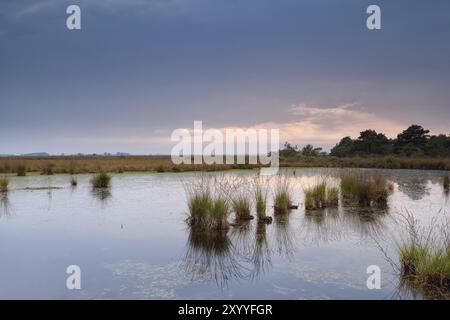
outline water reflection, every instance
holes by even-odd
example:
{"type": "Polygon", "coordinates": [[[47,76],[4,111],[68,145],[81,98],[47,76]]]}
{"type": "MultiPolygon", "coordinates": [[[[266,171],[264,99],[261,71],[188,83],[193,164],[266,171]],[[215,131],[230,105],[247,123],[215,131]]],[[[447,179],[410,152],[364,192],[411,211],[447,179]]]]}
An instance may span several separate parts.
{"type": "Polygon", "coordinates": [[[255,230],[255,238],[253,251],[250,258],[253,268],[251,275],[251,279],[259,279],[261,275],[268,271],[268,269],[272,266],[271,259],[271,251],[267,239],[267,230],[266,232],[267,224],[265,223],[257,223],[255,230]]]}
{"type": "Polygon", "coordinates": [[[280,255],[288,258],[292,258],[295,250],[295,235],[296,233],[290,223],[290,214],[276,214],[274,216],[275,238],[275,242],[276,250],[280,255]]]}
{"type": "Polygon", "coordinates": [[[339,210],[336,208],[328,208],[330,209],[316,210],[307,210],[305,213],[305,218],[304,223],[301,229],[303,236],[303,240],[308,243],[318,244],[321,242],[328,243],[328,242],[340,240],[342,235],[342,231],[341,225],[342,223],[339,210]]]}
{"type": "Polygon", "coordinates": [[[422,177],[414,177],[414,176],[407,179],[399,179],[398,184],[398,190],[408,196],[412,200],[417,201],[422,199],[426,196],[429,196],[430,193],[429,180],[422,177]]]}
{"type": "Polygon", "coordinates": [[[192,275],[194,280],[214,280],[219,287],[224,287],[229,280],[233,278],[245,278],[245,269],[236,257],[236,253],[233,245],[226,231],[217,231],[211,232],[198,230],[189,226],[189,230],[186,253],[184,259],[184,267],[188,275],[192,275]]]}
{"type": "Polygon", "coordinates": [[[344,223],[353,230],[357,232],[362,239],[369,238],[377,238],[383,234],[383,230],[387,228],[385,221],[386,216],[387,217],[388,212],[387,210],[372,208],[345,208],[343,216],[344,223]]]}
{"type": "Polygon", "coordinates": [[[10,202],[7,193],[0,193],[0,219],[3,215],[4,216],[6,217],[10,215],[10,202]]]}
{"type": "Polygon", "coordinates": [[[102,204],[106,204],[108,202],[112,195],[110,190],[106,188],[102,188],[98,189],[92,189],[91,192],[92,196],[96,199],[100,201],[102,204]]]}

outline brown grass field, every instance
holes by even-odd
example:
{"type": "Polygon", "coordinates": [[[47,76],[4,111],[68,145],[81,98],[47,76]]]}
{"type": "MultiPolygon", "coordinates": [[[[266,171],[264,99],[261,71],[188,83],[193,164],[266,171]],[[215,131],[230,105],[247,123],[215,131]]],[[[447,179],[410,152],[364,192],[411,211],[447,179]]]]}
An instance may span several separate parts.
{"type": "MultiPolygon", "coordinates": [[[[129,172],[171,172],[194,171],[214,171],[236,169],[250,169],[259,167],[259,165],[174,165],[171,161],[170,156],[61,156],[39,157],[0,157],[0,173],[15,173],[24,167],[27,173],[56,174],[68,174],[110,172],[114,173],[129,172]]],[[[434,170],[450,170],[450,158],[411,158],[390,156],[386,157],[355,157],[341,158],[326,156],[312,157],[296,156],[298,157],[280,158],[280,167],[311,167],[364,168],[409,169],[434,170]]]]}

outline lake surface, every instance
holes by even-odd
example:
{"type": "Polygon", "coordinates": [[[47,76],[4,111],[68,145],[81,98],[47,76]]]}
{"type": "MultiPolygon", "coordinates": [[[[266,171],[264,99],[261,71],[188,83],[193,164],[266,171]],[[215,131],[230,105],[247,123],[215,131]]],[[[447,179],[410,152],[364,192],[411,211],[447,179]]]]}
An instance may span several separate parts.
{"type": "MultiPolygon", "coordinates": [[[[394,244],[405,232],[400,220],[408,211],[427,226],[435,216],[439,219],[449,215],[450,203],[442,188],[443,171],[419,171],[380,170],[395,186],[387,209],[369,213],[367,209],[343,207],[308,213],[302,208],[303,196],[302,188],[324,174],[336,174],[339,170],[325,169],[295,169],[295,201],[301,205],[287,216],[275,218],[272,224],[258,226],[255,220],[239,226],[231,227],[227,234],[219,235],[214,239],[191,233],[185,222],[187,215],[186,197],[182,181],[188,181],[200,173],[114,174],[110,193],[94,193],[89,183],[90,175],[77,175],[78,187],[71,188],[69,175],[11,177],[11,191],[0,202],[0,298],[123,299],[376,299],[423,298],[420,293],[399,287],[399,275],[392,263],[398,260],[394,244]],[[66,267],[77,264],[81,269],[81,290],[67,290],[66,285],[66,267]],[[381,268],[381,290],[368,290],[366,282],[369,275],[366,271],[371,264],[381,268]],[[60,189],[25,189],[59,187],[60,189]]],[[[251,171],[227,172],[227,175],[254,175],[251,171]]],[[[274,215],[270,207],[267,214],[274,215]]]]}

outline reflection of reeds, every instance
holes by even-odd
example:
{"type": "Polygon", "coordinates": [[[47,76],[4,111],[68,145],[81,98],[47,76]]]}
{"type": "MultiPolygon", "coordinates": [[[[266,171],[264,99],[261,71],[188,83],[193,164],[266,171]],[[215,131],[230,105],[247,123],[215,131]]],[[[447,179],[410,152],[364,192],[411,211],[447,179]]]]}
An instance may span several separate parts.
{"type": "Polygon", "coordinates": [[[235,256],[234,249],[232,244],[225,230],[205,231],[190,227],[186,254],[184,260],[184,264],[187,273],[192,275],[195,278],[199,278],[203,280],[210,280],[214,279],[216,283],[219,287],[223,287],[231,278],[243,278],[242,268],[235,256]]]}
{"type": "Polygon", "coordinates": [[[448,193],[450,189],[450,177],[447,175],[446,175],[443,180],[443,187],[445,192],[448,193]]]}
{"type": "Polygon", "coordinates": [[[8,195],[7,193],[0,193],[0,218],[3,214],[5,216],[9,216],[10,212],[10,204],[9,200],[8,195]]]}
{"type": "Polygon", "coordinates": [[[292,257],[295,247],[294,242],[294,231],[290,229],[289,219],[290,219],[289,215],[277,215],[274,217],[275,225],[275,235],[277,250],[279,254],[288,257],[292,257]]]}
{"type": "Polygon", "coordinates": [[[72,176],[71,176],[70,180],[70,184],[72,187],[76,187],[78,184],[78,182],[76,178],[72,176]]]}
{"type": "Polygon", "coordinates": [[[267,239],[266,229],[267,225],[264,223],[257,223],[255,235],[254,249],[251,255],[251,260],[253,267],[251,275],[252,278],[258,278],[270,268],[271,264],[271,254],[267,239]]]}
{"type": "Polygon", "coordinates": [[[438,223],[433,219],[431,226],[427,229],[421,228],[414,216],[408,213],[405,217],[405,223],[408,234],[408,238],[397,244],[397,250],[399,255],[400,265],[401,285],[407,286],[414,291],[418,291],[428,298],[450,298],[450,234],[449,230],[450,222],[447,218],[444,222],[438,223]]]}

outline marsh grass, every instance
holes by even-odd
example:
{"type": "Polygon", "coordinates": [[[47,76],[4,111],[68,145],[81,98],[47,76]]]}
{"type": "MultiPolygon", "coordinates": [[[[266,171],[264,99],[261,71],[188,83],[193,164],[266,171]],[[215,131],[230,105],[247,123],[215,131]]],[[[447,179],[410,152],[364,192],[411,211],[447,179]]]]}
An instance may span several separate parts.
{"type": "Polygon", "coordinates": [[[339,188],[331,186],[328,178],[321,178],[319,182],[312,186],[305,188],[305,210],[314,210],[321,209],[329,207],[337,207],[339,203],[339,188]]]}
{"type": "Polygon", "coordinates": [[[72,176],[71,176],[70,180],[70,184],[72,187],[76,187],[78,184],[78,182],[76,178],[72,176]]]}
{"type": "Polygon", "coordinates": [[[274,187],[273,193],[274,201],[274,210],[275,214],[283,214],[288,213],[291,209],[293,205],[292,200],[292,184],[288,176],[284,175],[278,175],[275,182],[274,187]]]}
{"type": "Polygon", "coordinates": [[[4,178],[0,178],[0,193],[7,193],[9,189],[9,181],[6,177],[4,178]]]}
{"type": "Polygon", "coordinates": [[[384,176],[378,173],[368,172],[359,172],[347,171],[341,175],[341,189],[344,199],[351,202],[355,202],[362,206],[374,206],[383,207],[387,206],[388,197],[393,191],[393,184],[387,181],[384,176]]]}
{"type": "Polygon", "coordinates": [[[183,181],[183,186],[186,192],[189,214],[187,221],[190,226],[196,228],[203,230],[225,230],[229,228],[229,226],[227,218],[231,210],[228,198],[223,194],[221,186],[221,181],[224,177],[216,177],[205,175],[201,175],[193,181],[183,181]]]}
{"type": "Polygon", "coordinates": [[[26,167],[24,165],[20,164],[16,167],[16,172],[17,176],[26,176],[26,167]]]}
{"type": "Polygon", "coordinates": [[[53,163],[47,163],[43,169],[42,170],[41,174],[44,175],[53,175],[54,173],[54,169],[56,165],[53,163]]]}
{"type": "Polygon", "coordinates": [[[272,218],[266,215],[267,205],[268,192],[268,188],[265,180],[258,174],[253,177],[252,182],[252,188],[254,200],[254,204],[258,221],[259,222],[269,223],[272,222],[272,218]]]}
{"type": "Polygon", "coordinates": [[[111,181],[111,177],[109,174],[105,173],[101,173],[94,175],[91,180],[92,187],[95,189],[102,189],[109,188],[110,186],[111,181]]]}
{"type": "Polygon", "coordinates": [[[397,243],[397,250],[400,262],[400,270],[403,284],[407,284],[414,289],[420,291],[429,297],[439,298],[443,296],[450,297],[450,236],[449,229],[450,225],[448,219],[439,223],[433,219],[430,228],[420,228],[417,220],[409,212],[405,219],[408,235],[407,239],[397,243]]]}

